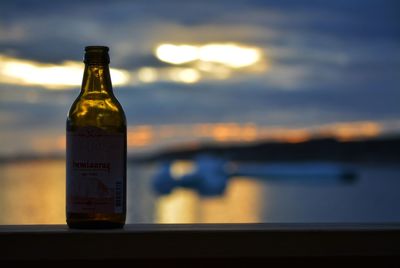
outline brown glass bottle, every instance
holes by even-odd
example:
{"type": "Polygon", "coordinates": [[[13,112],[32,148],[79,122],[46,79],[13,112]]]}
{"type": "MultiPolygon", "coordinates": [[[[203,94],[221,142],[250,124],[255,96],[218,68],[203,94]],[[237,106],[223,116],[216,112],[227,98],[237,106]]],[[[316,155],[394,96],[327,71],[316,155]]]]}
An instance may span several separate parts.
{"type": "Polygon", "coordinates": [[[108,47],[98,46],[90,46],[85,48],[85,67],[81,92],[70,108],[66,122],[67,142],[66,172],[67,176],[66,195],[66,218],[69,228],[87,228],[91,229],[106,228],[121,228],[125,225],[126,213],[126,120],[123,109],[113,94],[109,68],[109,62],[108,47]]]}

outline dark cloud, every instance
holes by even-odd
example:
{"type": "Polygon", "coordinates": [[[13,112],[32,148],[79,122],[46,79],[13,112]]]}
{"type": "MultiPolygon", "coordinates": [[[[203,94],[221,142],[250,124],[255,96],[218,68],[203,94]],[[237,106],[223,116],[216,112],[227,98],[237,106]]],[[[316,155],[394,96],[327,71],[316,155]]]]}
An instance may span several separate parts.
{"type": "MultiPolygon", "coordinates": [[[[116,94],[123,105],[130,124],[158,124],[214,122],[254,122],[267,125],[304,126],[342,121],[374,120],[379,121],[400,119],[399,93],[400,83],[398,75],[400,68],[400,21],[398,1],[292,1],[182,1],[178,0],[166,1],[26,1],[0,1],[0,53],[43,62],[60,62],[66,60],[81,60],[84,46],[96,44],[110,45],[112,66],[132,70],[145,66],[162,67],[167,66],[154,57],[153,50],[161,42],[185,43],[236,42],[261,47],[271,65],[270,71],[263,73],[246,74],[238,72],[226,81],[208,81],[190,85],[163,82],[116,89],[116,94]]],[[[67,110],[79,90],[52,92],[45,89],[0,85],[0,121],[2,129],[21,131],[35,130],[63,127],[67,110]]]]}

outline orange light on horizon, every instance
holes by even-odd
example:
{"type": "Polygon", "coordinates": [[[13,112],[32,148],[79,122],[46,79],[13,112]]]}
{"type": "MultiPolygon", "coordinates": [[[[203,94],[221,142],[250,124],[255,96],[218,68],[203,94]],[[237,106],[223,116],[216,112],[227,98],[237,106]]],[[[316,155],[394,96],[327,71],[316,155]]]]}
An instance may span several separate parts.
{"type": "Polygon", "coordinates": [[[342,141],[346,141],[363,138],[369,138],[378,136],[382,132],[382,128],[379,123],[370,121],[363,121],[361,122],[340,123],[336,123],[322,127],[320,131],[319,131],[321,135],[332,136],[342,141]]]}
{"type": "Polygon", "coordinates": [[[148,145],[152,143],[153,141],[154,132],[151,126],[144,125],[134,128],[130,128],[127,134],[127,138],[128,148],[131,147],[143,147],[148,145]]]}
{"type": "Polygon", "coordinates": [[[230,122],[224,123],[205,123],[182,125],[178,124],[153,126],[149,125],[130,128],[131,138],[136,137],[146,140],[145,145],[137,142],[129,145],[133,147],[149,145],[156,141],[163,141],[168,143],[168,139],[176,143],[180,141],[186,141],[185,144],[200,140],[212,140],[218,142],[252,142],[261,140],[268,141],[266,140],[293,143],[303,142],[313,138],[322,137],[332,137],[341,140],[350,140],[375,137],[381,133],[381,126],[375,122],[362,122],[336,123],[315,127],[305,128],[271,127],[260,126],[251,122],[242,124],[230,122]]]}
{"type": "MultiPolygon", "coordinates": [[[[260,141],[272,141],[292,143],[297,143],[304,142],[311,139],[321,137],[330,137],[335,138],[341,141],[347,141],[375,137],[382,133],[382,127],[379,123],[370,121],[361,122],[357,121],[358,122],[336,123],[314,127],[304,128],[272,127],[261,126],[251,122],[242,124],[233,122],[217,123],[179,124],[153,125],[144,125],[132,126],[128,128],[127,138],[128,142],[128,148],[133,149],[143,149],[184,144],[185,146],[194,145],[196,148],[203,142],[211,141],[219,143],[248,143],[260,141]]],[[[61,135],[53,139],[48,137],[34,136],[31,147],[36,148],[38,152],[47,153],[55,149],[59,151],[65,151],[65,135],[61,135]]]]}
{"type": "Polygon", "coordinates": [[[60,150],[64,151],[66,148],[66,136],[64,135],[59,137],[58,137],[56,141],[57,147],[60,150]]]}

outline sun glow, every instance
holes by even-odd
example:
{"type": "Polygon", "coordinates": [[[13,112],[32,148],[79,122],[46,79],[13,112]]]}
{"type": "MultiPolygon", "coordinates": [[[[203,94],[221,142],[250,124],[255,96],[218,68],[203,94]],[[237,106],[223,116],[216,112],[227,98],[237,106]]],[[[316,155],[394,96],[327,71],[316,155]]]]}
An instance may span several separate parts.
{"type": "Polygon", "coordinates": [[[233,44],[210,44],[199,47],[199,60],[206,62],[214,62],[219,63],[235,68],[240,68],[252,65],[259,61],[261,57],[261,53],[259,49],[255,48],[245,47],[233,44]]]}
{"type": "Polygon", "coordinates": [[[167,62],[173,64],[181,64],[193,61],[198,59],[198,49],[196,46],[186,45],[161,44],[156,49],[156,56],[162,61],[167,62]]]}
{"type": "MultiPolygon", "coordinates": [[[[113,86],[133,85],[137,83],[144,83],[171,82],[189,84],[197,83],[201,81],[223,80],[228,79],[234,74],[242,74],[263,72],[269,69],[269,62],[265,57],[260,48],[230,43],[211,43],[200,45],[193,45],[183,44],[179,45],[169,44],[161,44],[157,46],[154,52],[156,57],[161,61],[168,63],[172,65],[159,67],[145,66],[130,70],[125,69],[110,69],[113,86]]],[[[77,88],[81,85],[84,66],[81,62],[73,61],[64,61],[58,64],[48,63],[12,57],[0,54],[0,83],[17,85],[22,86],[37,86],[52,90],[77,88]]]]}
{"type": "Polygon", "coordinates": [[[165,62],[178,65],[196,61],[217,63],[233,68],[241,68],[250,66],[255,64],[261,60],[262,56],[261,49],[254,47],[249,47],[232,43],[221,44],[215,43],[210,43],[212,44],[198,45],[199,46],[182,44],[183,45],[165,44],[161,44],[156,48],[155,53],[158,59],[165,62]]]}
{"type": "Polygon", "coordinates": [[[200,80],[200,74],[196,69],[190,68],[170,68],[169,75],[171,80],[178,82],[189,83],[194,83],[200,80]]]}
{"type": "Polygon", "coordinates": [[[157,71],[155,68],[147,67],[143,67],[138,70],[138,78],[141,82],[146,83],[151,83],[158,80],[158,76],[159,76],[157,71]]]}
{"type": "MultiPolygon", "coordinates": [[[[83,69],[84,67],[82,63],[73,61],[65,61],[60,64],[51,64],[19,59],[0,55],[0,82],[5,83],[21,85],[35,85],[44,87],[50,89],[57,89],[74,88],[80,86],[82,82],[83,69]]],[[[110,69],[113,85],[119,86],[120,85],[126,85],[130,80],[130,74],[126,71],[112,68],[110,69]]]]}

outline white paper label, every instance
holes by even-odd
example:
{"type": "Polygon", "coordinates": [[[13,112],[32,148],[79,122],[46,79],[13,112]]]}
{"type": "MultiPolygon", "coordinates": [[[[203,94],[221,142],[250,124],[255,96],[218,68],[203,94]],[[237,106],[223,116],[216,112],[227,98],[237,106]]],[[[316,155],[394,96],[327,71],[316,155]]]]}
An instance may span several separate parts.
{"type": "Polygon", "coordinates": [[[121,133],[110,133],[98,128],[92,127],[85,127],[73,132],[67,132],[67,157],[66,161],[67,169],[67,212],[72,213],[121,213],[123,208],[124,193],[123,184],[125,173],[125,135],[121,133]]]}

